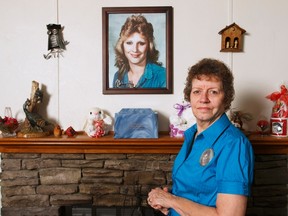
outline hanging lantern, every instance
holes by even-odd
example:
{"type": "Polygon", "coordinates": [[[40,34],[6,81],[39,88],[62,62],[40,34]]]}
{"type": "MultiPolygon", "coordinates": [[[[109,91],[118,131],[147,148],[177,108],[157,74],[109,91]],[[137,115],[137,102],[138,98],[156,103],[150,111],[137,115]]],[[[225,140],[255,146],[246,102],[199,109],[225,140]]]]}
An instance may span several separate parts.
{"type": "Polygon", "coordinates": [[[49,52],[45,55],[44,53],[44,58],[48,60],[49,59],[53,56],[54,57],[59,57],[59,55],[63,56],[63,54],[62,54],[66,49],[66,45],[70,44],[69,43],[69,42],[64,40],[63,35],[64,26],[62,28],[60,24],[48,24],[47,26],[48,32],[47,30],[48,38],[48,50],[49,52]]]}

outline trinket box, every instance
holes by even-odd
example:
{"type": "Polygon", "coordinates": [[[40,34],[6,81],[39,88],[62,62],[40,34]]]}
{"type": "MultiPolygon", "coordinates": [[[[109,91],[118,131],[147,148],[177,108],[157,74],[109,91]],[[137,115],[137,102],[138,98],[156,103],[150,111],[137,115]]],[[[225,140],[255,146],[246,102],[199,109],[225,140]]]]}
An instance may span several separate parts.
{"type": "Polygon", "coordinates": [[[126,108],[119,110],[121,111],[115,114],[114,134],[114,138],[158,138],[158,116],[156,112],[152,111],[152,109],[148,108],[126,108]]]}

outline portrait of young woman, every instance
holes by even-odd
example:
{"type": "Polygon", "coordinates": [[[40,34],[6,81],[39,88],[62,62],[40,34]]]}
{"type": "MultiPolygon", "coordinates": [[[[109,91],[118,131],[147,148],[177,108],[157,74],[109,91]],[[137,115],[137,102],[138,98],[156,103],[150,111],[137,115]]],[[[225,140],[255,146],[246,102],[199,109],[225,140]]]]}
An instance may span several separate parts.
{"type": "Polygon", "coordinates": [[[105,58],[103,62],[104,66],[103,75],[104,93],[114,93],[118,94],[125,93],[163,93],[172,91],[172,78],[171,57],[168,62],[167,54],[171,55],[171,50],[167,44],[167,12],[155,12],[149,13],[150,9],[137,8],[133,13],[126,13],[120,12],[107,14],[109,22],[105,22],[108,29],[108,36],[103,48],[105,58]],[[142,14],[138,10],[142,10],[142,14]]]}

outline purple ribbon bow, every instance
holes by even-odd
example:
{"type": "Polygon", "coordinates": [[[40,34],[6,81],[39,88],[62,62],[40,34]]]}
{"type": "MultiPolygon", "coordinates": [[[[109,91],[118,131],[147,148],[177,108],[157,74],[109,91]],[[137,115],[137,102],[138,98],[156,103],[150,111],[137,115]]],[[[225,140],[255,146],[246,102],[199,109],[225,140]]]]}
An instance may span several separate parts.
{"type": "Polygon", "coordinates": [[[181,116],[183,112],[186,108],[190,108],[192,106],[189,104],[184,105],[177,103],[174,105],[174,107],[177,111],[178,109],[178,116],[181,116]]]}

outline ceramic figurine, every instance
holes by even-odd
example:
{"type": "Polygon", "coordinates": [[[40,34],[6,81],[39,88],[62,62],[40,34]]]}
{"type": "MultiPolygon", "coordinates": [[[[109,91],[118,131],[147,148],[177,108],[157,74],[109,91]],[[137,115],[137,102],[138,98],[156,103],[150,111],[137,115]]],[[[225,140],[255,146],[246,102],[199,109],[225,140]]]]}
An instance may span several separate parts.
{"type": "Polygon", "coordinates": [[[68,137],[72,137],[76,135],[77,135],[77,133],[72,126],[70,126],[66,129],[65,133],[68,137]]]}
{"type": "Polygon", "coordinates": [[[56,137],[60,137],[62,135],[62,131],[63,131],[60,126],[61,125],[55,125],[53,132],[54,136],[56,137]]]}

